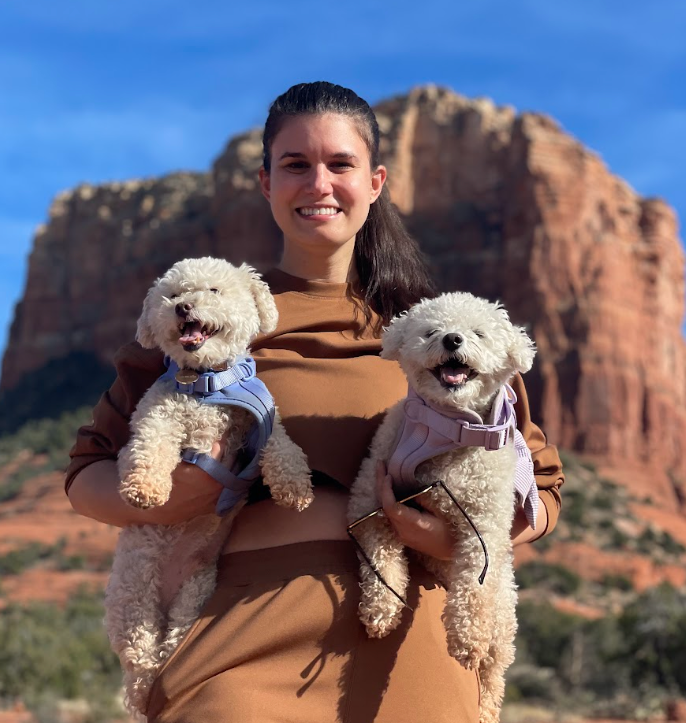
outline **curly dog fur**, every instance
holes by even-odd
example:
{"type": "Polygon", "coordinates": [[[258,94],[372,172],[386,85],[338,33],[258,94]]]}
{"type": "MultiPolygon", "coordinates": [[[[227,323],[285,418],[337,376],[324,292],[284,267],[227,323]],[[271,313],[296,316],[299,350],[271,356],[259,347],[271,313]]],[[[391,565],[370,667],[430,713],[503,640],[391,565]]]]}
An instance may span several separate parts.
{"type": "MultiPolygon", "coordinates": [[[[106,594],[106,623],[109,639],[124,668],[125,703],[131,712],[145,713],[150,687],[161,664],[172,653],[199,613],[216,585],[216,560],[232,522],[244,503],[237,504],[223,519],[211,514],[174,527],[149,525],[122,529],[106,594]]],[[[181,260],[153,284],[147,295],[138,324],[137,339],[146,349],[158,347],[182,369],[209,370],[248,354],[249,344],[259,334],[274,331],[279,316],[269,289],[254,270],[245,264],[238,268],[221,259],[207,258],[181,260]]],[[[131,439],[119,454],[120,494],[130,504],[141,509],[165,504],[172,490],[172,475],[183,449],[191,447],[208,454],[214,443],[223,437],[227,441],[225,456],[227,463],[242,446],[253,420],[249,412],[237,407],[204,405],[192,397],[176,391],[171,380],[157,380],[140,401],[131,419],[131,439]]],[[[277,504],[302,511],[313,499],[310,471],[305,454],[286,434],[277,411],[273,431],[260,456],[262,476],[277,504]]]]}
{"type": "MultiPolygon", "coordinates": [[[[422,506],[451,523],[456,541],[454,559],[446,562],[420,554],[422,562],[445,585],[447,593],[443,618],[447,634],[448,651],[460,664],[479,671],[481,686],[481,723],[495,723],[498,719],[504,691],[504,674],[514,657],[516,591],[510,535],[515,506],[514,473],[516,460],[513,440],[497,452],[475,447],[464,447],[436,456],[419,465],[415,474],[419,488],[442,479],[471,518],[484,539],[491,562],[483,586],[477,581],[484,562],[483,549],[472,529],[439,486],[422,497],[422,506]]],[[[452,293],[423,301],[393,320],[383,336],[383,357],[398,360],[413,389],[428,402],[449,410],[469,410],[487,418],[498,389],[516,373],[530,370],[535,348],[523,329],[513,325],[503,307],[465,293],[452,293]],[[462,364],[463,376],[440,372],[450,362],[462,364]],[[443,340],[449,335],[458,335],[459,347],[448,351],[443,340]]],[[[378,515],[359,525],[354,533],[383,579],[403,597],[408,583],[408,566],[403,546],[388,521],[378,515]]],[[[352,489],[348,516],[351,523],[380,506],[375,489],[376,461],[389,461],[404,414],[402,401],[389,410],[372,443],[369,457],[364,461],[352,489]]],[[[378,579],[368,565],[362,561],[360,617],[371,637],[383,637],[399,624],[403,605],[378,579]]]]}

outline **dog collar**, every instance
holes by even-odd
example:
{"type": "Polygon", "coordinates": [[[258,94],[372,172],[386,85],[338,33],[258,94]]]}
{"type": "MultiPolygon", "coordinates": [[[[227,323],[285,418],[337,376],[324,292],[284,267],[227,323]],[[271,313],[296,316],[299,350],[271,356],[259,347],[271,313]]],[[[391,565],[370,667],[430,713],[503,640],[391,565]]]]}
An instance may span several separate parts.
{"type": "Polygon", "coordinates": [[[254,377],[256,372],[255,361],[250,357],[238,357],[233,366],[223,365],[225,369],[213,369],[203,372],[185,368],[181,369],[171,358],[165,357],[164,362],[168,369],[162,378],[174,381],[176,391],[190,395],[206,395],[215,393],[239,381],[254,377]]]}
{"type": "Polygon", "coordinates": [[[388,472],[393,478],[397,491],[411,493],[416,489],[415,470],[422,462],[449,451],[469,446],[481,447],[488,451],[495,451],[503,448],[509,441],[513,440],[517,457],[515,476],[515,490],[520,503],[524,507],[530,526],[535,529],[539,500],[530,451],[522,435],[516,427],[516,416],[514,406],[517,400],[515,391],[506,383],[497,392],[487,422],[474,412],[439,408],[423,398],[410,386],[403,407],[404,415],[388,463],[388,472]]]}
{"type": "Polygon", "coordinates": [[[173,383],[175,391],[194,397],[201,404],[234,406],[247,410],[254,419],[239,460],[231,471],[209,455],[192,448],[182,450],[182,461],[199,466],[224,487],[217,504],[216,513],[222,515],[229,511],[236,503],[245,497],[254,480],[260,476],[259,460],[260,452],[272,433],[275,415],[274,400],[262,381],[256,377],[256,367],[253,357],[239,357],[233,366],[220,371],[195,372],[198,378],[190,381],[179,380],[179,366],[167,356],[164,363],[168,368],[160,379],[173,383]]]}

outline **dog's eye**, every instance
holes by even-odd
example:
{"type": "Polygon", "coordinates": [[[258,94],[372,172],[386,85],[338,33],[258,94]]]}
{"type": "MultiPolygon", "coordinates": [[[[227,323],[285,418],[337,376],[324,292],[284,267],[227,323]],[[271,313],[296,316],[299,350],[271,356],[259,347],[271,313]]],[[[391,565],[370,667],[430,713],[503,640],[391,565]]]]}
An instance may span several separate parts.
{"type": "Polygon", "coordinates": [[[474,332],[475,335],[479,338],[483,339],[485,336],[484,332],[480,331],[482,330],[475,329],[474,332]]]}
{"type": "Polygon", "coordinates": [[[178,298],[178,294],[172,294],[168,297],[171,299],[173,299],[178,298]]]}
{"type": "Polygon", "coordinates": [[[218,293],[218,289],[216,288],[211,288],[209,289],[211,292],[218,293]]]}
{"type": "Polygon", "coordinates": [[[430,338],[434,335],[438,333],[438,330],[434,329],[426,333],[425,336],[426,338],[430,338]]]}

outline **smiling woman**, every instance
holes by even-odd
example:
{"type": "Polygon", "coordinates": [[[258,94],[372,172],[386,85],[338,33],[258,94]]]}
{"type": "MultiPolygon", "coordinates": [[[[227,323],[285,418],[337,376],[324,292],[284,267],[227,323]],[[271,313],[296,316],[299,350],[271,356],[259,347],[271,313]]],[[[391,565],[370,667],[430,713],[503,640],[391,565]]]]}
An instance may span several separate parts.
{"type": "Polygon", "coordinates": [[[277,159],[273,166],[268,156],[260,173],[261,188],[270,204],[274,218],[284,233],[284,256],[280,266],[285,270],[301,267],[303,260],[309,267],[325,258],[327,264],[350,263],[357,233],[367,219],[371,205],[381,193],[386,177],[386,168],[378,165],[372,170],[366,145],[356,128],[346,117],[334,114],[313,116],[306,125],[297,119],[286,120],[271,145],[271,157],[277,159]]]}
{"type": "MultiPolygon", "coordinates": [[[[406,395],[407,382],[397,363],[380,357],[380,328],[434,291],[421,254],[389,200],[385,185],[387,171],[379,162],[379,128],[369,105],[349,89],[320,82],[295,86],[274,101],[265,128],[261,187],[285,241],[280,266],[265,275],[280,314],[277,329],[256,339],[252,347],[259,377],[274,397],[289,437],[305,451],[316,487],[314,502],[301,514],[277,507],[258,486],[236,519],[219,560],[217,587],[200,617],[162,667],[152,688],[146,715],[152,722],[290,720],[306,723],[379,723],[422,720],[475,723],[479,718],[478,676],[448,655],[440,619],[446,595],[433,577],[415,568],[407,593],[410,606],[397,629],[381,640],[369,639],[356,617],[359,602],[358,561],[346,534],[348,493],[385,411],[406,395]]],[[[127,510],[117,498],[116,453],[128,440],[128,419],[139,398],[164,370],[160,359],[131,344],[117,355],[119,379],[95,410],[95,425],[81,431],[67,476],[71,502],[79,512],[113,524],[182,522],[214,509],[220,488],[200,470],[180,463],[175,472],[171,500],[153,513],[127,510]]],[[[530,419],[525,390],[519,377],[511,381],[519,400],[516,409],[519,428],[531,451],[542,503],[535,535],[553,529],[559,505],[560,465],[557,454],[530,419]]],[[[436,558],[450,556],[454,542],[450,529],[432,514],[397,506],[380,468],[378,497],[403,542],[436,558]]],[[[515,544],[535,537],[524,516],[518,514],[512,533],[515,544]]],[[[196,341],[196,327],[181,328],[183,343],[196,341]]]]}

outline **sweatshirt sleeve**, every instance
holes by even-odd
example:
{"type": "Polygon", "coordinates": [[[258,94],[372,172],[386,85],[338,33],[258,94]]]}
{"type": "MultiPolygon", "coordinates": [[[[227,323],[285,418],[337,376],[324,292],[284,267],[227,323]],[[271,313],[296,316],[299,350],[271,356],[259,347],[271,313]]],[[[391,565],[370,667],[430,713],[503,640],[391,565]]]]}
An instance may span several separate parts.
{"type": "Polygon", "coordinates": [[[539,427],[532,422],[527,394],[521,375],[517,375],[511,380],[511,385],[517,396],[517,401],[515,408],[517,419],[517,426],[531,452],[534,468],[534,473],[541,502],[545,505],[548,518],[547,525],[536,539],[545,535],[552,531],[558,519],[561,505],[560,487],[564,482],[564,475],[562,471],[562,464],[556,447],[548,443],[545,435],[539,427]]]}
{"type": "Polygon", "coordinates": [[[145,350],[135,341],[117,350],[114,360],[117,376],[111,387],[102,396],[93,411],[92,423],[82,427],[78,430],[75,444],[70,452],[71,461],[66,471],[65,482],[66,493],[75,477],[82,469],[94,462],[107,459],[116,460],[119,451],[129,440],[129,420],[138,402],[153,383],[165,370],[162,353],[158,350],[145,350]]]}

